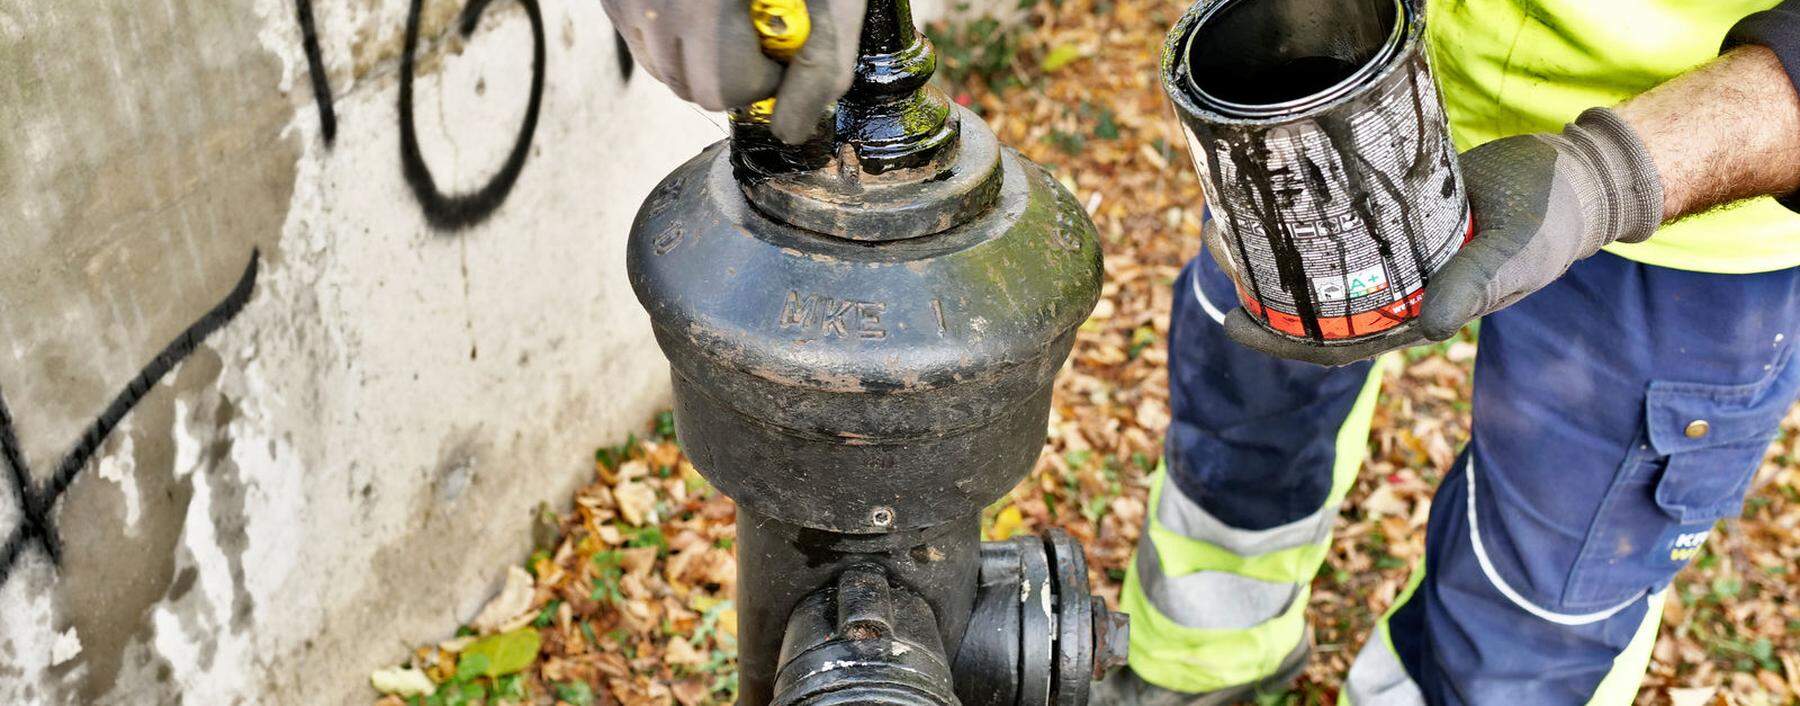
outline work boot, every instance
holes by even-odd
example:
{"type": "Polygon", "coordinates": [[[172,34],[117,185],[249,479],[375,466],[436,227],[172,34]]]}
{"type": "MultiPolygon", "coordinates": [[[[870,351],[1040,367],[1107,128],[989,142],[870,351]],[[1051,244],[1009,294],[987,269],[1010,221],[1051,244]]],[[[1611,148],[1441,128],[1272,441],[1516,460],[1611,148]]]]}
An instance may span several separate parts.
{"type": "Polygon", "coordinates": [[[1088,702],[1094,706],[1228,706],[1248,702],[1253,703],[1258,695],[1283,690],[1302,673],[1312,651],[1312,632],[1309,626],[1304,638],[1279,666],[1274,674],[1253,682],[1201,693],[1178,692],[1151,684],[1143,680],[1128,668],[1118,670],[1104,680],[1094,685],[1088,702]]]}

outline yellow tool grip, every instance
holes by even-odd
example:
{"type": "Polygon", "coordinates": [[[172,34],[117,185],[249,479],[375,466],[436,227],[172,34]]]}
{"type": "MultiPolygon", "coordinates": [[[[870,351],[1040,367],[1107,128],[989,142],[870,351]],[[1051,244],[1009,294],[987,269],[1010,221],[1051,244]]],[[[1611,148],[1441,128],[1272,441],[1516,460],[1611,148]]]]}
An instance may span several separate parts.
{"type": "MultiPolygon", "coordinates": [[[[751,21],[759,36],[762,52],[772,59],[785,63],[793,59],[807,40],[811,30],[810,18],[805,0],[751,0],[749,8],[751,21]]],[[[768,123],[774,111],[775,99],[770,97],[747,106],[739,115],[744,119],[758,123],[768,123]]]]}
{"type": "Polygon", "coordinates": [[[771,58],[784,63],[791,60],[799,51],[809,36],[811,29],[810,19],[805,0],[750,0],[750,18],[758,33],[763,53],[771,58]]]}

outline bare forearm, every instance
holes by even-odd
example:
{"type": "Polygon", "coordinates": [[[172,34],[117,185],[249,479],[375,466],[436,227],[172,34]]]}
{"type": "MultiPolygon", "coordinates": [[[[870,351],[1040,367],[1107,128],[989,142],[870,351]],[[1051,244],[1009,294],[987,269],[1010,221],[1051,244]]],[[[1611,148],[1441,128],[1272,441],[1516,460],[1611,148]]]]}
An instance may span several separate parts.
{"type": "Polygon", "coordinates": [[[1665,221],[1745,198],[1791,193],[1800,188],[1800,98],[1773,52],[1761,46],[1746,46],[1735,49],[1700,68],[1669,81],[1615,108],[1632,127],[1648,149],[1661,177],[1664,197],[1663,214],[1665,221]]]}

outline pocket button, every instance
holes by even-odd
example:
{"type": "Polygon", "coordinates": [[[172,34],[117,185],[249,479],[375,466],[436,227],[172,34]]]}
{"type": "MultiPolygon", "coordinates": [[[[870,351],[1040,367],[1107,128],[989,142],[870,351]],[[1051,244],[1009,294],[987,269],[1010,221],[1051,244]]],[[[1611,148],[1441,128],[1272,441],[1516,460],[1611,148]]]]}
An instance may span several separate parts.
{"type": "Polygon", "coordinates": [[[1687,438],[1694,439],[1699,439],[1704,437],[1711,431],[1711,425],[1706,419],[1697,419],[1688,423],[1684,429],[1684,433],[1687,438]]]}

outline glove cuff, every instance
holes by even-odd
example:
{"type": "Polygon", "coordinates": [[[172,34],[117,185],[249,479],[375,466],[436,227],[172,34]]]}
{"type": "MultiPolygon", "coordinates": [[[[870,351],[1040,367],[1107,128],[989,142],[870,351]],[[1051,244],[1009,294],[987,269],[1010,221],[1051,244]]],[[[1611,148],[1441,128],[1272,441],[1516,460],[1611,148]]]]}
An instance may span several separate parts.
{"type": "Polygon", "coordinates": [[[1614,242],[1637,243],[1650,238],[1661,224],[1663,207],[1662,180],[1650,153],[1636,133],[1616,112],[1606,108],[1591,108],[1566,127],[1563,134],[1572,144],[1579,157],[1592,167],[1604,197],[1601,204],[1604,218],[1604,244],[1614,242]]]}

